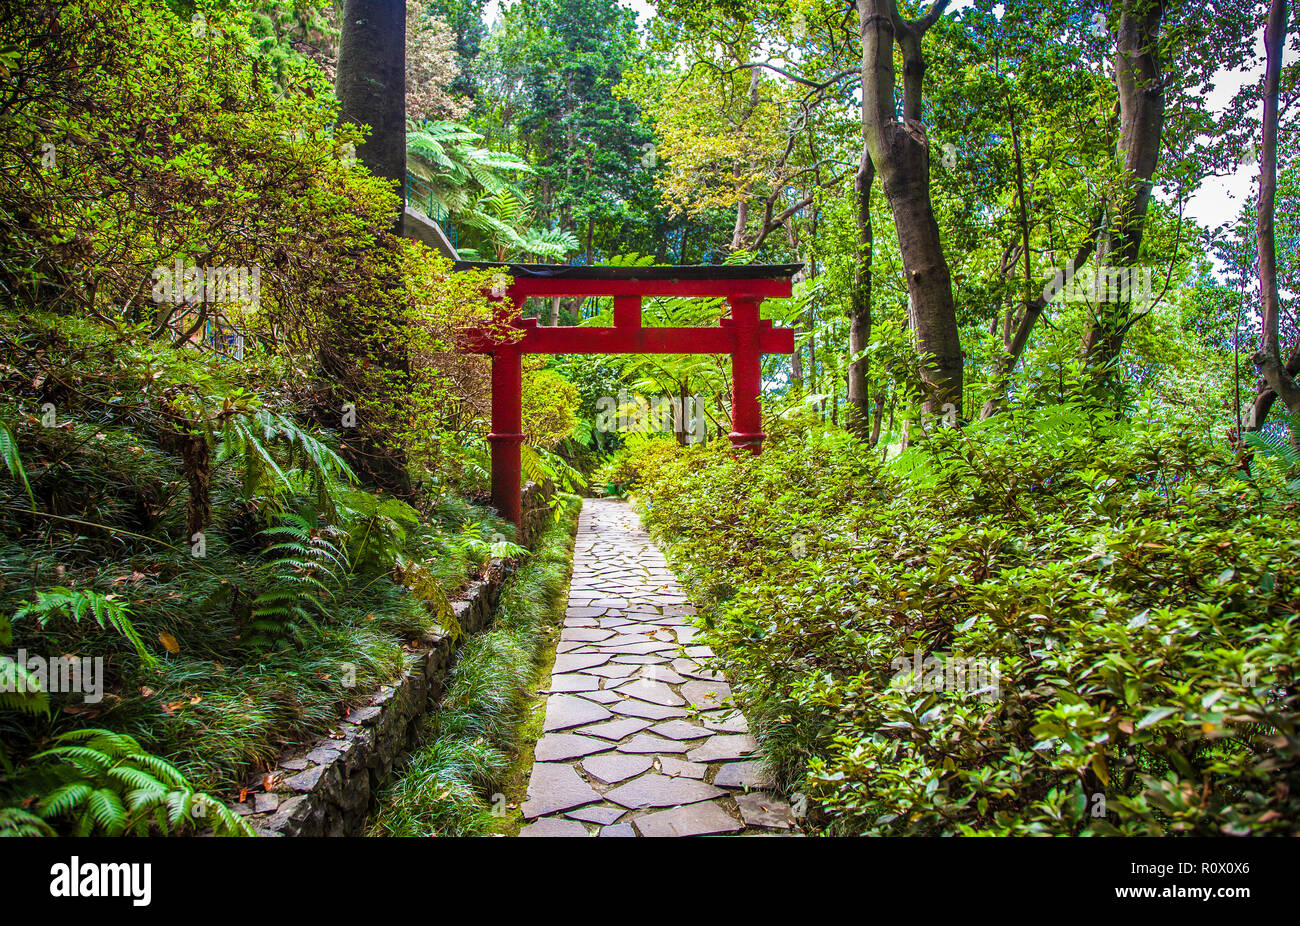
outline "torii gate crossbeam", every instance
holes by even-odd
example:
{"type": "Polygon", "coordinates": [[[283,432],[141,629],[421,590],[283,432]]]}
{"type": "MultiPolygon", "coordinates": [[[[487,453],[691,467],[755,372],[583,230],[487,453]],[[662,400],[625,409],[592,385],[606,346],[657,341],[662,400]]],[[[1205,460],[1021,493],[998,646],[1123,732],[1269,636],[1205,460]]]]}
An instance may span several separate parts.
{"type": "Polygon", "coordinates": [[[802,265],[612,267],[456,262],[456,270],[496,270],[509,277],[511,282],[492,296],[500,303],[493,326],[462,329],[464,349],[492,356],[492,433],[488,435],[492,458],[492,502],[504,518],[521,527],[522,355],[528,353],[569,354],[602,353],[726,353],[732,356],[732,429],[729,436],[733,446],[760,453],[763,439],[759,398],[761,387],[760,356],[764,353],[793,353],[793,330],[773,328],[771,322],[759,319],[763,298],[786,298],[792,294],[791,278],[802,265]],[[726,298],[731,317],[721,319],[717,328],[641,328],[641,299],[656,296],[726,298]],[[541,326],[536,319],[522,318],[522,307],[527,297],[610,296],[614,299],[614,325],[599,327],[541,326]],[[507,340],[500,337],[503,326],[524,332],[507,340]]]}

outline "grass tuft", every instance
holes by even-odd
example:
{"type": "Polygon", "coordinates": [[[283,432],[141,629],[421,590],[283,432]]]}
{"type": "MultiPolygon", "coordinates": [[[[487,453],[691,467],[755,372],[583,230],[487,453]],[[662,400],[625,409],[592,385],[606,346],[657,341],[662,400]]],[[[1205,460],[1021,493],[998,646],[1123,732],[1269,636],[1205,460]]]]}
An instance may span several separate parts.
{"type": "Polygon", "coordinates": [[[549,628],[562,621],[571,568],[572,546],[581,499],[571,495],[559,495],[555,522],[541,537],[534,553],[505,582],[492,629],[469,640],[461,650],[440,708],[426,720],[427,742],[415,752],[393,783],[377,796],[380,809],[371,823],[370,835],[407,836],[476,836],[494,833],[505,803],[498,793],[520,740],[520,732],[549,628]]]}

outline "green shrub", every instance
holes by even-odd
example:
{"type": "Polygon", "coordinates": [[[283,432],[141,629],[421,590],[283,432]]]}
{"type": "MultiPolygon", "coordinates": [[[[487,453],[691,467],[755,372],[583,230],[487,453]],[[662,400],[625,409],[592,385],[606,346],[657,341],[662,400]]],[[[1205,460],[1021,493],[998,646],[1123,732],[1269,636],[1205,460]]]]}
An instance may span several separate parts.
{"type": "Polygon", "coordinates": [[[665,541],[706,610],[713,637],[784,786],[808,795],[812,817],[832,831],[904,834],[1002,833],[1294,833],[1300,826],[1300,721],[1295,689],[1300,571],[1297,507],[1279,493],[1288,472],[1260,466],[1248,477],[1228,454],[1173,428],[1109,418],[1058,405],[937,433],[887,463],[840,431],[787,432],[778,424],[762,456],[732,455],[721,443],[677,452],[666,462],[651,443],[627,463],[653,533],[665,541]],[[950,667],[997,669],[993,690],[979,691],[953,677],[939,691],[911,685],[914,662],[939,653],[950,667]]]}

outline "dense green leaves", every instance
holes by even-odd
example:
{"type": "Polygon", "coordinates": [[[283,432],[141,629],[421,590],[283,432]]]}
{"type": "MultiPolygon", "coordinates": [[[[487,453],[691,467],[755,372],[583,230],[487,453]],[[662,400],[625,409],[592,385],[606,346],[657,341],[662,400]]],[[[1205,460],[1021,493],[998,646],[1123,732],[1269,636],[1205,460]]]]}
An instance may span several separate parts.
{"type": "Polygon", "coordinates": [[[714,448],[667,454],[661,440],[634,451],[622,471],[647,503],[647,523],[665,540],[705,601],[714,634],[790,788],[807,795],[819,818],[837,831],[893,833],[1217,833],[1289,831],[1298,817],[1293,792],[1300,772],[1294,680],[1300,577],[1295,509],[1270,500],[1283,472],[1244,478],[1230,457],[1173,430],[1091,415],[1072,407],[1051,407],[960,431],[943,431],[889,463],[863,456],[842,434],[782,432],[760,458],[729,458],[714,448]],[[914,666],[930,657],[965,672],[939,671],[938,689],[910,684],[914,666]]]}

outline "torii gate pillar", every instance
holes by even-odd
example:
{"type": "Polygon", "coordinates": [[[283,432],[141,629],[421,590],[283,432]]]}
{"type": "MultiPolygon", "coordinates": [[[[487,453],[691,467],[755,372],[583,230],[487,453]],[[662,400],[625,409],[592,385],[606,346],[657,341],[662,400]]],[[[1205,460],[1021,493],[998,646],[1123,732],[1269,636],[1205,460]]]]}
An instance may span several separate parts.
{"type": "Polygon", "coordinates": [[[729,435],[733,447],[749,449],[756,454],[761,452],[761,445],[765,435],[762,429],[759,399],[761,388],[760,325],[759,313],[761,300],[752,298],[730,298],[731,318],[722,320],[725,326],[729,321],[735,332],[735,348],[732,354],[732,430],[729,435]]]}
{"type": "Polygon", "coordinates": [[[522,356],[519,350],[507,348],[492,353],[492,430],[488,437],[491,455],[492,503],[502,517],[518,527],[522,526],[521,466],[522,422],[522,356]]]}

